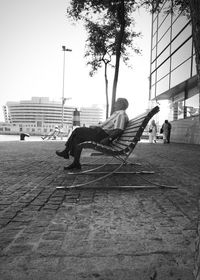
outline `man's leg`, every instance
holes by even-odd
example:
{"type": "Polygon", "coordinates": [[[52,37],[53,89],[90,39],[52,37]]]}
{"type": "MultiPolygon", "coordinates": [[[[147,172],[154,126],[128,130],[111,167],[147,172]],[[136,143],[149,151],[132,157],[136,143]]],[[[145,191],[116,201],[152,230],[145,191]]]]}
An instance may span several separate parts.
{"type": "MultiPolygon", "coordinates": [[[[66,159],[69,159],[69,150],[67,149],[67,145],[66,148],[62,151],[56,151],[56,155],[57,155],[66,159]]],[[[66,142],[65,146],[67,144],[66,142]]]]}
{"type": "Polygon", "coordinates": [[[76,128],[71,134],[66,143],[65,144],[65,148],[62,152],[56,151],[56,154],[59,156],[63,157],[67,159],[69,158],[69,152],[71,156],[72,154],[73,156],[73,151],[75,146],[81,142],[80,136],[83,134],[83,138],[85,138],[85,134],[84,130],[86,130],[81,128],[76,128]]]}
{"type": "Polygon", "coordinates": [[[73,160],[72,164],[68,165],[70,166],[64,167],[64,170],[79,169],[81,169],[80,158],[82,150],[83,149],[77,146],[73,156],[74,156],[74,160],[73,160]]]}
{"type": "Polygon", "coordinates": [[[61,151],[56,151],[56,153],[57,155],[66,159],[69,159],[69,153],[73,145],[74,139],[76,139],[77,129],[75,129],[71,134],[66,143],[65,142],[65,146],[66,146],[64,150],[60,152],[61,151]]]}
{"type": "Polygon", "coordinates": [[[170,143],[170,130],[168,133],[167,142],[170,143]]]}
{"type": "Polygon", "coordinates": [[[98,127],[99,128],[92,128],[82,127],[74,130],[66,143],[66,147],[64,151],[60,152],[57,151],[56,154],[65,158],[69,158],[69,152],[74,158],[73,164],[69,166],[64,169],[81,168],[80,161],[80,157],[82,149],[77,145],[85,141],[92,141],[99,142],[107,136],[108,136],[104,130],[98,127]]]}

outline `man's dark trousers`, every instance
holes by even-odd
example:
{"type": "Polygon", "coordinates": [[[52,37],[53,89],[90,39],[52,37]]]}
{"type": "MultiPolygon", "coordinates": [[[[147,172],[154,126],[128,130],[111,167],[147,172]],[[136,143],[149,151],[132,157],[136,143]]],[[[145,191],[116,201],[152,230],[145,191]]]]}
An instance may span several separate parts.
{"type": "Polygon", "coordinates": [[[89,127],[79,127],[81,128],[76,128],[72,133],[65,145],[66,146],[66,150],[74,157],[74,163],[79,163],[79,161],[82,149],[77,145],[79,144],[86,141],[94,141],[98,143],[105,138],[109,136],[108,135],[101,127],[87,128],[89,127]]]}

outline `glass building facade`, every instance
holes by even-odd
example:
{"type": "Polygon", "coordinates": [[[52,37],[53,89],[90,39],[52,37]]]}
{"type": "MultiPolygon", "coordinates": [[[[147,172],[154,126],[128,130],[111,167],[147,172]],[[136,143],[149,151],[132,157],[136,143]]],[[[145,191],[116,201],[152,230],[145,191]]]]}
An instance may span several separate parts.
{"type": "Polygon", "coordinates": [[[198,116],[199,114],[199,92],[197,88],[197,76],[195,58],[195,52],[193,44],[191,20],[177,10],[175,10],[171,13],[167,12],[169,6],[170,2],[166,0],[163,4],[160,11],[153,14],[152,17],[152,29],[150,73],[150,80],[149,101],[155,101],[168,100],[168,118],[170,121],[174,121],[191,117],[198,116]]]}

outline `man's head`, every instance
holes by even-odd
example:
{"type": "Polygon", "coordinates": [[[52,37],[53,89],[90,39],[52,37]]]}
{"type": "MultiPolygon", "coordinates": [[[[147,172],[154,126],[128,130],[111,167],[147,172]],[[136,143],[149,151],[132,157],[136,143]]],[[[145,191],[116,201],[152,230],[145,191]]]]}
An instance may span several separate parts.
{"type": "Polygon", "coordinates": [[[128,108],[129,104],[127,100],[128,99],[122,98],[118,98],[115,103],[115,107],[114,105],[115,111],[122,110],[126,110],[128,108]]]}

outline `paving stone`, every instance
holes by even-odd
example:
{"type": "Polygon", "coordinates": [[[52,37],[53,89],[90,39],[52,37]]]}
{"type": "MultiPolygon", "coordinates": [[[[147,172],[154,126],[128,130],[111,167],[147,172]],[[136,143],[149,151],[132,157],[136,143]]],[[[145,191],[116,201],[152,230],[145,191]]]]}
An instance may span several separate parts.
{"type": "MultiPolygon", "coordinates": [[[[94,280],[134,280],[194,280],[194,267],[198,273],[198,268],[194,263],[194,254],[198,244],[197,239],[198,201],[200,191],[199,184],[200,148],[196,145],[174,144],[167,145],[139,143],[136,148],[133,160],[141,163],[142,167],[124,166],[125,170],[139,169],[154,170],[156,174],[146,175],[115,175],[91,186],[61,190],[57,190],[55,186],[62,185],[68,186],[76,182],[81,183],[91,179],[91,176],[70,176],[62,169],[66,161],[55,156],[55,151],[63,146],[64,142],[19,142],[14,143],[6,142],[0,142],[1,159],[4,163],[1,167],[0,230],[0,280],[30,280],[34,279],[57,280],[94,280]],[[175,189],[148,189],[142,190],[113,188],[113,186],[128,185],[149,185],[152,182],[179,187],[175,189]]],[[[83,161],[87,162],[97,158],[90,156],[91,150],[83,152],[83,161]]],[[[107,159],[103,158],[102,163],[107,159]]]]}

